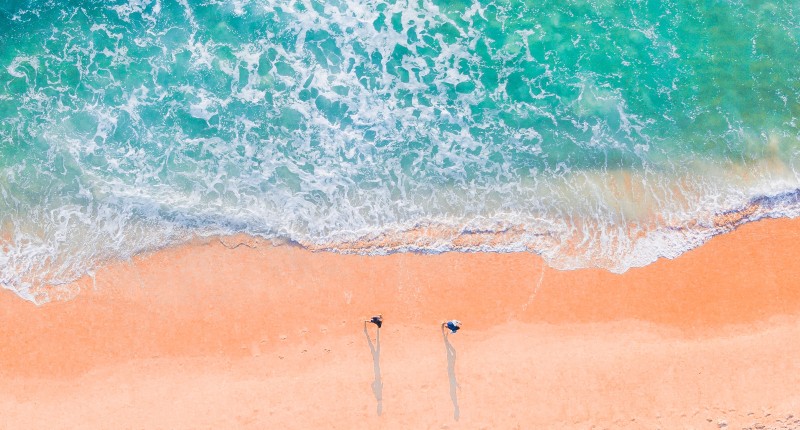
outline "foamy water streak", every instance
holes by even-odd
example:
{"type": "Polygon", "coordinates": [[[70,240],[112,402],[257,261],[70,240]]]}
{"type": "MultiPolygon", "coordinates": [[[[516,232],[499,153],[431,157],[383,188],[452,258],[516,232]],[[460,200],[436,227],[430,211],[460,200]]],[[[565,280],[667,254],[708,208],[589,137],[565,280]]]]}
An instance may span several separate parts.
{"type": "Polygon", "coordinates": [[[619,272],[678,254],[742,223],[766,217],[798,216],[800,83],[800,52],[797,2],[699,5],[689,1],[638,3],[607,1],[306,1],[72,0],[58,3],[30,0],[0,8],[0,284],[33,301],[47,301],[38,286],[67,283],[108,261],[202,237],[240,233],[295,242],[312,249],[375,254],[402,251],[527,251],[539,253],[556,268],[600,267],[619,272]]]}

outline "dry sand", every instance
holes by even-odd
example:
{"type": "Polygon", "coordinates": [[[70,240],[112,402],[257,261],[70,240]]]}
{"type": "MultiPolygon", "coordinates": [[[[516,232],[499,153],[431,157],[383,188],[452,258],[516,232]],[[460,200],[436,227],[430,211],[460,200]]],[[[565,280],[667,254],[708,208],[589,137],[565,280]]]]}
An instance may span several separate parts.
{"type": "Polygon", "coordinates": [[[800,220],[772,220],[746,225],[674,260],[663,260],[618,276],[601,270],[555,271],[532,254],[399,254],[382,257],[336,255],[231,238],[170,249],[108,266],[72,286],[81,293],[73,300],[36,307],[5,291],[0,295],[0,429],[133,428],[160,429],[203,428],[690,428],[800,428],[800,264],[800,220]],[[377,348],[374,325],[364,334],[363,318],[380,311],[386,319],[377,348]],[[445,338],[438,324],[449,317],[464,321],[464,330],[445,338]]]}

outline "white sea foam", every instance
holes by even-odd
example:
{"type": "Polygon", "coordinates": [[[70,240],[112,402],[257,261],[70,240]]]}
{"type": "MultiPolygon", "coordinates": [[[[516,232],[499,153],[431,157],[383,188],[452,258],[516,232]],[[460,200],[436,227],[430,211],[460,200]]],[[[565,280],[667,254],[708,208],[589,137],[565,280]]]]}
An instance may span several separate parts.
{"type": "MultiPolygon", "coordinates": [[[[128,258],[139,252],[181,242],[195,235],[207,236],[232,234],[242,232],[269,238],[286,238],[316,249],[373,254],[396,252],[490,251],[495,252],[530,251],[540,253],[554,268],[567,269],[598,266],[616,272],[648,264],[661,257],[672,258],[741,223],[766,217],[799,216],[798,182],[786,176],[780,181],[759,181],[721,199],[712,183],[701,184],[707,195],[686,194],[687,206],[672,201],[672,213],[651,213],[629,198],[603,194],[616,179],[600,174],[593,178],[567,178],[561,183],[538,184],[530,190],[516,190],[521,193],[559,201],[556,206],[532,205],[526,212],[477,209],[476,213],[485,212],[491,216],[440,216],[403,221],[380,206],[392,203],[391,197],[357,196],[349,202],[339,202],[340,211],[323,214],[319,206],[289,194],[258,202],[241,191],[243,186],[207,178],[201,189],[232,192],[240,207],[226,207],[221,201],[196,192],[189,195],[164,188],[150,191],[103,179],[92,185],[93,200],[105,202],[88,205],[60,205],[58,211],[28,213],[27,223],[16,222],[10,240],[4,241],[2,284],[13,289],[25,298],[40,301],[48,298],[32,293],[41,282],[56,284],[68,282],[98,264],[111,258],[128,258]],[[721,203],[735,209],[756,205],[756,209],[731,223],[715,223],[713,218],[723,212],[721,203]],[[634,205],[639,212],[629,210],[625,219],[614,221],[619,204],[634,205]],[[648,217],[666,214],[671,218],[662,223],[648,221],[648,217]],[[460,240],[477,234],[486,236],[478,241],[459,244],[460,240]],[[595,193],[585,194],[590,181],[599,181],[595,193]],[[314,223],[297,223],[297,218],[306,216],[314,223]],[[375,215],[383,221],[383,226],[375,229],[375,215]],[[287,214],[285,219],[276,218],[275,213],[287,214]],[[570,208],[571,215],[565,216],[563,208],[570,208]],[[554,190],[549,197],[543,189],[554,190]]],[[[658,210],[665,208],[655,201],[669,190],[663,189],[648,195],[658,210]]],[[[653,178],[631,178],[648,187],[653,178]]],[[[420,209],[421,213],[435,212],[429,208],[420,209]]],[[[417,204],[437,204],[435,200],[417,204]]],[[[462,190],[450,190],[457,195],[462,190]]],[[[332,179],[322,172],[321,177],[332,179]]]]}

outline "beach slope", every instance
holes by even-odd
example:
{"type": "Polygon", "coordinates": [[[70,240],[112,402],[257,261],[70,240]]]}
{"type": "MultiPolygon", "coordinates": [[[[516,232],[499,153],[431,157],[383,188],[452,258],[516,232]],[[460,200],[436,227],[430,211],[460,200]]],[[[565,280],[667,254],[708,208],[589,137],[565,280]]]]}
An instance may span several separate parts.
{"type": "Polygon", "coordinates": [[[37,429],[76,428],[496,428],[742,428],[762,424],[769,428],[800,428],[800,287],[800,220],[782,219],[747,224],[673,260],[665,260],[618,275],[601,270],[558,271],[548,268],[538,256],[526,253],[363,256],[313,252],[287,245],[275,246],[245,237],[227,238],[173,248],[108,265],[71,286],[77,297],[37,307],[5,291],[0,297],[0,427],[37,429]],[[444,335],[439,323],[452,317],[464,322],[458,334],[444,335]],[[378,338],[375,326],[364,327],[363,319],[380,312],[386,320],[378,338]]]}

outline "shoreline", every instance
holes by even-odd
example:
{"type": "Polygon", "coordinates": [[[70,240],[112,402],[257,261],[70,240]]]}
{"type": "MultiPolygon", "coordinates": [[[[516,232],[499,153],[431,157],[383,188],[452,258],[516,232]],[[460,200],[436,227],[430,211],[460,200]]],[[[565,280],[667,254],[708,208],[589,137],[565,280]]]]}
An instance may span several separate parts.
{"type": "Polygon", "coordinates": [[[800,347],[792,346],[800,331],[800,290],[794,286],[800,272],[794,261],[800,256],[800,218],[750,222],[678,257],[616,274],[599,269],[554,270],[533,254],[447,253],[368,256],[313,252],[293,246],[239,246],[233,249],[216,240],[170,248],[108,265],[71,285],[81,292],[74,299],[37,306],[6,291],[0,294],[0,333],[7,341],[0,347],[1,413],[12,428],[45,428],[55,422],[74,428],[105,428],[102,423],[151,428],[260,428],[266,425],[309,427],[334,422],[346,428],[368,423],[392,427],[448,425],[512,427],[517,424],[582,428],[592,424],[716,428],[719,420],[746,425],[780,419],[800,409],[800,397],[791,390],[800,384],[800,347]],[[385,414],[378,416],[375,409],[373,363],[360,320],[377,312],[385,314],[383,367],[385,414]],[[462,319],[465,329],[450,338],[458,355],[453,374],[458,378],[461,417],[455,422],[448,385],[448,364],[438,327],[442,319],[462,319]],[[174,410],[161,404],[164,394],[178,404],[174,410]],[[304,395],[315,390],[330,398],[308,398],[304,395]],[[40,407],[56,415],[36,417],[40,407]],[[208,411],[196,412],[198,402],[208,411]]]}
{"type": "MultiPolygon", "coordinates": [[[[582,248],[586,238],[574,237],[558,237],[558,230],[533,231],[523,223],[511,221],[495,221],[481,227],[477,221],[458,226],[434,220],[368,232],[362,231],[328,242],[320,242],[283,236],[266,238],[244,232],[229,234],[219,232],[199,234],[186,231],[186,237],[140,247],[138,252],[118,250],[101,259],[75,262],[76,266],[64,266],[59,269],[71,275],[54,279],[48,269],[22,274],[1,272],[4,278],[16,280],[16,287],[9,284],[0,285],[0,289],[12,291],[24,299],[42,305],[50,300],[62,301],[73,297],[69,287],[86,283],[81,280],[93,276],[96,271],[119,262],[141,259],[166,250],[189,246],[198,246],[215,241],[241,241],[237,246],[250,243],[259,246],[296,246],[312,252],[327,252],[346,255],[379,256],[402,254],[490,253],[507,254],[530,252],[545,260],[552,269],[566,271],[596,269],[622,274],[630,270],[646,267],[663,259],[673,259],[704,245],[715,237],[728,234],[745,225],[764,221],[800,218],[798,208],[777,210],[781,205],[795,203],[800,199],[800,188],[775,194],[761,194],[751,198],[744,204],[688,221],[666,222],[663,216],[654,214],[629,229],[628,234],[635,241],[617,250],[613,258],[606,255],[591,255],[591,246],[582,248]],[[53,293],[53,298],[47,297],[43,290],[53,293]],[[83,267],[74,270],[70,267],[83,267]]],[[[571,227],[596,229],[601,227],[588,218],[571,227]]],[[[19,247],[24,245],[9,245],[13,240],[9,233],[0,231],[0,237],[9,243],[3,246],[19,247]]],[[[59,259],[64,255],[38,254],[40,260],[59,259]]],[[[592,241],[613,242],[619,239],[601,235],[592,241]]]]}

